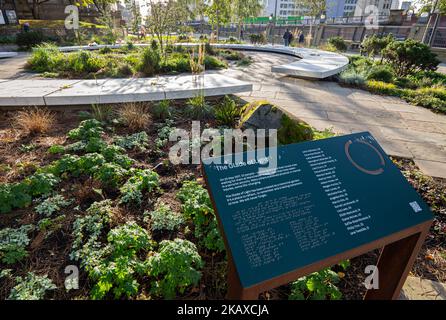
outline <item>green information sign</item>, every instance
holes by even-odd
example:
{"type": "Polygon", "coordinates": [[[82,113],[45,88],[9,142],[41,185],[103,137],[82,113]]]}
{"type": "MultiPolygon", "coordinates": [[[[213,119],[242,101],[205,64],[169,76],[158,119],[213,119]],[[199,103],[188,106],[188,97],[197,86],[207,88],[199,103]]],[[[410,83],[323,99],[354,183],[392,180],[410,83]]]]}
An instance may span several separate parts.
{"type": "Polygon", "coordinates": [[[279,147],[277,151],[277,166],[272,166],[272,157],[247,161],[252,154],[244,153],[244,160],[235,164],[225,163],[223,158],[217,160],[222,162],[204,164],[204,171],[211,197],[242,287],[248,288],[298,269],[324,260],[431,220],[432,214],[429,208],[388,157],[371,134],[366,132],[340,137],[279,147]]]}

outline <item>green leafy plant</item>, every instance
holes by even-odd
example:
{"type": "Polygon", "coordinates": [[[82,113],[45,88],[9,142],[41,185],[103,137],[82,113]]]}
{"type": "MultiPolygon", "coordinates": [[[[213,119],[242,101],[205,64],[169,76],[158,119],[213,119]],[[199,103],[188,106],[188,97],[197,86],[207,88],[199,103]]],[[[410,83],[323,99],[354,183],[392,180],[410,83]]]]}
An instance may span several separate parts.
{"type": "Polygon", "coordinates": [[[104,185],[112,188],[116,188],[123,180],[127,175],[127,170],[116,164],[112,163],[105,163],[97,169],[94,173],[94,178],[99,181],[104,185]]]}
{"type": "Polygon", "coordinates": [[[203,119],[211,117],[212,113],[212,110],[210,106],[206,101],[204,95],[198,95],[194,97],[189,99],[186,103],[186,107],[184,110],[185,115],[193,119],[203,119]]]}
{"type": "Polygon", "coordinates": [[[184,219],[181,215],[177,213],[172,211],[171,208],[163,203],[160,203],[154,211],[144,213],[145,219],[146,222],[150,222],[150,229],[153,231],[173,231],[179,227],[180,225],[184,223],[184,219]]]}
{"type": "Polygon", "coordinates": [[[31,196],[47,195],[52,191],[55,186],[59,183],[59,179],[54,175],[50,173],[37,173],[29,177],[24,180],[24,183],[28,185],[28,191],[31,196]]]}
{"type": "Polygon", "coordinates": [[[155,146],[159,149],[163,148],[164,147],[168,144],[170,135],[173,129],[170,121],[166,121],[166,122],[158,131],[158,135],[155,141],[155,146]]]}
{"type": "Polygon", "coordinates": [[[163,100],[158,103],[153,106],[152,106],[150,110],[155,119],[161,120],[165,121],[164,120],[168,119],[172,116],[171,107],[171,102],[168,100],[163,100]]]}
{"type": "Polygon", "coordinates": [[[242,108],[239,107],[235,101],[228,96],[225,96],[221,104],[217,106],[214,110],[214,115],[216,120],[219,125],[225,125],[231,127],[235,125],[240,118],[242,113],[242,108]]]}
{"type": "Polygon", "coordinates": [[[37,213],[46,217],[50,217],[51,216],[55,213],[59,211],[63,208],[68,206],[73,202],[69,200],[67,200],[61,195],[55,195],[55,196],[47,198],[38,205],[37,205],[35,209],[37,213]]]}
{"type": "Polygon", "coordinates": [[[0,213],[7,213],[16,208],[23,208],[28,207],[31,203],[32,197],[29,193],[29,189],[28,185],[22,182],[23,183],[4,184],[0,184],[0,213]]]}
{"type": "MultiPolygon", "coordinates": [[[[324,300],[328,299],[333,300],[338,300],[342,298],[342,294],[336,285],[344,275],[342,271],[337,273],[330,268],[326,268],[322,270],[300,278],[291,284],[291,293],[289,297],[290,300],[324,300]]],[[[344,260],[337,265],[343,270],[347,270],[350,265],[350,260],[344,260]]]]}
{"type": "Polygon", "coordinates": [[[173,299],[177,292],[184,293],[187,288],[193,285],[197,285],[201,277],[200,271],[204,264],[194,244],[186,240],[176,239],[172,241],[166,239],[160,243],[158,252],[151,256],[148,261],[149,269],[149,274],[156,279],[152,283],[152,292],[167,299],[173,299]]]}
{"type": "Polygon", "coordinates": [[[116,136],[113,143],[121,147],[129,150],[137,148],[140,150],[144,151],[148,143],[149,139],[149,137],[145,131],[141,132],[130,135],[124,137],[116,136]]]}
{"type": "Polygon", "coordinates": [[[27,277],[15,277],[16,284],[11,290],[8,300],[40,300],[44,298],[47,291],[57,289],[56,285],[49,279],[47,275],[41,276],[36,275],[32,272],[28,272],[27,277]]]}
{"type": "Polygon", "coordinates": [[[120,201],[121,204],[125,204],[132,203],[139,205],[141,204],[144,191],[149,193],[153,191],[159,187],[159,177],[157,173],[153,171],[149,170],[131,169],[130,171],[131,177],[127,181],[120,189],[122,195],[120,201]]]}
{"type": "Polygon", "coordinates": [[[51,154],[61,154],[65,153],[65,147],[60,145],[54,145],[49,148],[48,147],[48,152],[51,154]]]}
{"type": "Polygon", "coordinates": [[[336,285],[340,280],[339,275],[329,268],[327,268],[320,271],[301,278],[291,284],[291,293],[289,297],[290,300],[324,300],[328,299],[333,300],[337,300],[341,299],[342,295],[336,285]]]}
{"type": "Polygon", "coordinates": [[[87,272],[93,269],[96,265],[104,252],[101,248],[99,240],[105,229],[109,224],[112,213],[112,204],[111,200],[106,200],[94,203],[88,208],[85,216],[81,217],[77,217],[73,225],[73,234],[74,238],[70,254],[70,258],[75,261],[81,261],[81,266],[85,268],[87,272]]]}
{"type": "Polygon", "coordinates": [[[127,222],[126,224],[113,229],[108,234],[107,238],[108,242],[107,251],[107,256],[99,260],[97,265],[89,273],[89,277],[96,282],[91,292],[92,299],[103,299],[111,290],[113,293],[116,300],[122,296],[130,297],[136,295],[139,289],[139,284],[135,277],[137,275],[142,275],[147,273],[147,264],[138,258],[138,254],[145,251],[149,251],[152,247],[151,239],[147,231],[138,226],[135,222],[127,222]]]}
{"type": "Polygon", "coordinates": [[[195,235],[200,241],[204,247],[212,251],[216,251],[221,252],[225,249],[223,240],[218,229],[218,225],[207,190],[195,181],[186,181],[178,192],[177,197],[182,203],[182,212],[186,219],[191,219],[194,225],[195,231],[195,235]]]}
{"type": "Polygon", "coordinates": [[[30,241],[30,240],[27,234],[35,228],[31,225],[24,225],[16,229],[10,228],[5,228],[0,231],[0,259],[2,263],[8,264],[12,264],[20,261],[28,255],[26,248],[30,241]]]}
{"type": "Polygon", "coordinates": [[[81,122],[78,128],[71,130],[68,132],[68,136],[70,139],[77,140],[83,140],[85,141],[90,139],[91,138],[100,138],[103,133],[103,129],[101,124],[98,120],[94,119],[89,119],[81,122]]]}

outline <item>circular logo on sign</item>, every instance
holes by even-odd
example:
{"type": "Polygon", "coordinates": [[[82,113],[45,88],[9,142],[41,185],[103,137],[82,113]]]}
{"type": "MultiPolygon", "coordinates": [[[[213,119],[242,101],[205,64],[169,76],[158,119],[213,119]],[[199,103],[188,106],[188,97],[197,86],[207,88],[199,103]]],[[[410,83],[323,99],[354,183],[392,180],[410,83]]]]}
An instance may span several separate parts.
{"type": "Polygon", "coordinates": [[[379,175],[383,173],[384,171],[385,162],[384,158],[381,153],[376,147],[369,143],[365,141],[361,140],[357,140],[353,143],[350,139],[345,145],[345,152],[347,157],[352,164],[358,169],[363,172],[367,174],[374,175],[379,175]],[[350,153],[350,147],[355,143],[359,143],[365,145],[373,150],[378,156],[379,157],[380,167],[375,169],[369,169],[365,168],[357,163],[352,157],[350,153]]]}

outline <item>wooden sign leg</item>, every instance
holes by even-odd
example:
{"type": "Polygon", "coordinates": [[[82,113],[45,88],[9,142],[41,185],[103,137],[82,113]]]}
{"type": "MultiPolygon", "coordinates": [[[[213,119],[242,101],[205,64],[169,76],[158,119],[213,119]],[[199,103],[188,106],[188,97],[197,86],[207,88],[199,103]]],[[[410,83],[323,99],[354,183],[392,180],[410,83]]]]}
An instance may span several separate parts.
{"type": "Polygon", "coordinates": [[[400,240],[385,246],[382,251],[378,261],[379,283],[379,289],[371,289],[367,291],[364,297],[365,300],[393,300],[398,299],[401,290],[429,231],[431,222],[424,224],[424,228],[421,232],[400,240]]]}
{"type": "Polygon", "coordinates": [[[232,258],[228,257],[228,275],[227,279],[228,286],[227,299],[232,300],[258,300],[259,293],[255,290],[247,288],[247,289],[243,288],[240,281],[234,264],[232,258]]]}

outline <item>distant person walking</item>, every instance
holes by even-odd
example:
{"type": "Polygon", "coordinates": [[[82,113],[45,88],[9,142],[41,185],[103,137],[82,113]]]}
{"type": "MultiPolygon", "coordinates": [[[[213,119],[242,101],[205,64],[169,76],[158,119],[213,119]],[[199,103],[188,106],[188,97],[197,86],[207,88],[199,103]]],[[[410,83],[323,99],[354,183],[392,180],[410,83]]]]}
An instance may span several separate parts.
{"type": "Polygon", "coordinates": [[[244,38],[244,32],[242,28],[240,31],[240,40],[242,40],[243,42],[244,38]]]}
{"type": "Polygon", "coordinates": [[[304,41],[305,41],[305,37],[303,32],[301,32],[299,36],[298,43],[299,41],[299,45],[303,45],[304,41]]]}
{"type": "Polygon", "coordinates": [[[286,46],[287,48],[290,44],[292,40],[292,33],[288,30],[290,29],[287,29],[283,36],[285,48],[286,46]]]}
{"type": "Polygon", "coordinates": [[[29,22],[25,22],[23,26],[24,33],[25,32],[29,32],[30,30],[30,26],[29,22]]]}

